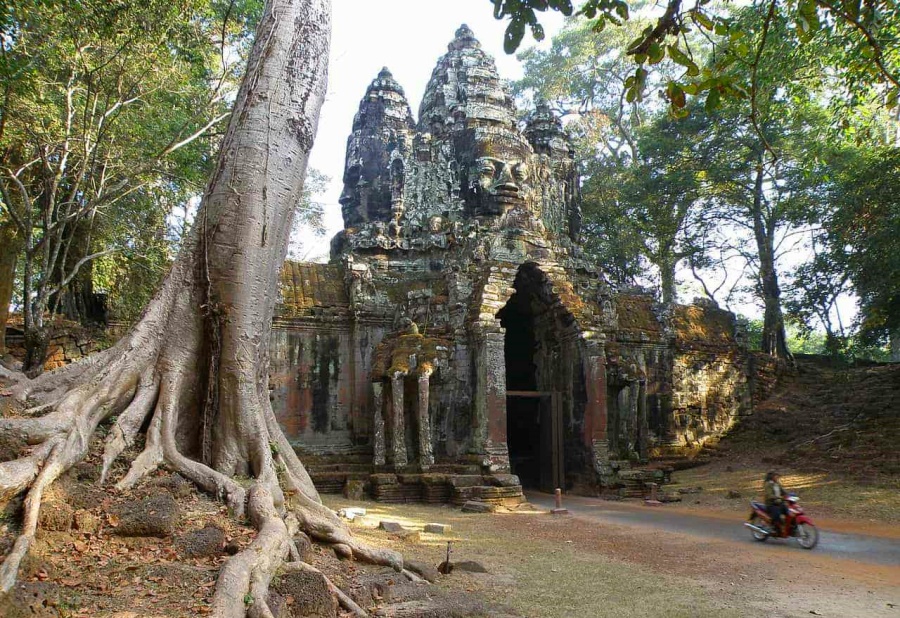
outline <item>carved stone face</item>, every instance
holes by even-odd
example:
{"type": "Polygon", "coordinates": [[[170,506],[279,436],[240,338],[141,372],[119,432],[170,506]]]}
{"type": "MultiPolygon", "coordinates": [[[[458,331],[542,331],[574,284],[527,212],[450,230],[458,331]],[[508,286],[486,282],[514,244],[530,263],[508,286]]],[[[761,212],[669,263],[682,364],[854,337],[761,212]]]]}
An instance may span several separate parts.
{"type": "Polygon", "coordinates": [[[468,165],[468,185],[465,199],[476,215],[502,215],[514,208],[525,205],[527,196],[531,189],[532,179],[530,160],[533,154],[527,144],[517,132],[506,129],[492,130],[475,130],[470,136],[475,139],[472,145],[473,158],[468,165]]]}
{"type": "Polygon", "coordinates": [[[339,200],[342,209],[342,213],[346,227],[357,226],[364,220],[360,211],[360,197],[359,186],[361,178],[361,169],[359,165],[352,165],[345,170],[344,179],[344,187],[339,200]]]}

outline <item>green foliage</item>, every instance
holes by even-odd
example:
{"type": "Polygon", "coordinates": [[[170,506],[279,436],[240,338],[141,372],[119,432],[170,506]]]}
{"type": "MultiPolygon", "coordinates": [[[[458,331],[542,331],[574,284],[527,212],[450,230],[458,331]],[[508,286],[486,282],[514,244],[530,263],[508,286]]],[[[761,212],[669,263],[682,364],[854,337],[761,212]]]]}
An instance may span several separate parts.
{"type": "Polygon", "coordinates": [[[882,344],[900,330],[900,229],[900,148],[874,149],[860,149],[854,158],[838,171],[832,195],[834,211],[827,225],[831,252],[829,258],[850,275],[855,293],[859,296],[861,332],[864,344],[882,344]]]}
{"type": "MultiPolygon", "coordinates": [[[[768,31],[773,22],[787,25],[776,37],[794,53],[802,49],[809,56],[818,55],[825,63],[841,69],[833,74],[836,83],[851,99],[854,106],[873,96],[880,97],[887,107],[897,108],[900,79],[900,3],[890,0],[753,0],[747,8],[762,15],[763,36],[751,44],[743,25],[732,15],[733,6],[705,0],[689,5],[678,0],[668,0],[663,11],[622,49],[638,64],[630,77],[628,96],[630,101],[638,100],[647,65],[653,65],[667,58],[684,69],[673,86],[666,86],[665,94],[673,110],[683,109],[687,103],[685,95],[704,96],[706,111],[713,111],[727,98],[752,98],[758,76],[768,71],[769,64],[761,61],[762,52],[770,40],[768,31]],[[693,56],[689,37],[692,33],[712,44],[717,61],[704,68],[693,56]],[[751,56],[752,72],[742,81],[725,71],[741,57],[751,56]]],[[[584,18],[594,32],[604,32],[608,24],[623,26],[632,15],[646,15],[647,9],[643,0],[586,0],[577,11],[573,0],[492,0],[495,18],[509,21],[504,38],[506,53],[513,53],[520,45],[528,28],[536,40],[542,40],[545,35],[537,14],[551,10],[584,18]]]]}
{"type": "Polygon", "coordinates": [[[15,223],[24,238],[24,267],[32,287],[21,294],[34,300],[34,314],[57,305],[69,286],[85,279],[109,294],[113,312],[131,319],[145,302],[170,258],[165,241],[165,220],[171,209],[202,190],[214,160],[219,131],[228,115],[231,97],[238,84],[242,53],[248,51],[252,29],[262,10],[261,0],[141,0],[65,2],[61,0],[21,0],[0,11],[0,81],[4,86],[0,103],[0,152],[4,153],[0,179],[7,225],[15,223]],[[99,259],[94,277],[90,257],[99,259]]]}

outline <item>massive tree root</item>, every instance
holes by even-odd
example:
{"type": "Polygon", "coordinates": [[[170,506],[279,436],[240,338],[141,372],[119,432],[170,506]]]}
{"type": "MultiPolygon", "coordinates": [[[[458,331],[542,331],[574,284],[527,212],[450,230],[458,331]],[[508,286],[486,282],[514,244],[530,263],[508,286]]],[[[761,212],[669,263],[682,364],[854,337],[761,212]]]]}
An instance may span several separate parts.
{"type": "MultiPolygon", "coordinates": [[[[250,546],[223,566],[212,604],[213,616],[271,616],[266,600],[272,574],[297,555],[292,539],[298,529],[319,541],[333,545],[337,554],[403,570],[402,556],[394,552],[370,548],[355,539],[340,519],[322,504],[311,479],[277,423],[268,399],[268,342],[277,293],[278,278],[325,90],[330,24],[330,0],[268,0],[217,164],[196,220],[179,257],[140,320],[113,348],[68,367],[30,379],[0,367],[0,376],[14,383],[6,395],[31,406],[22,414],[0,419],[0,429],[32,445],[18,460],[0,463],[0,501],[26,491],[22,532],[0,568],[0,593],[9,593],[36,532],[42,494],[52,482],[86,456],[96,428],[106,420],[112,424],[104,445],[101,483],[108,480],[112,464],[144,429],[146,445],[116,486],[127,489],[161,465],[180,474],[228,505],[235,517],[246,517],[260,532],[250,546]],[[249,489],[235,481],[237,475],[253,479],[249,489]]],[[[346,608],[362,614],[344,595],[338,595],[346,608]]],[[[290,568],[308,568],[293,561],[290,568]]]]}
{"type": "MultiPolygon", "coordinates": [[[[402,557],[394,552],[371,548],[357,541],[342,521],[321,503],[312,481],[282,432],[268,403],[252,379],[240,384],[237,405],[219,410],[217,422],[208,430],[198,421],[196,411],[204,379],[194,373],[202,352],[202,317],[195,312],[190,275],[177,266],[138,326],[105,355],[106,364],[89,361],[69,367],[62,375],[68,390],[58,400],[52,372],[33,380],[7,373],[19,379],[8,395],[33,405],[20,416],[0,419],[0,431],[12,433],[34,447],[19,459],[0,463],[0,499],[5,500],[26,490],[22,531],[0,569],[0,591],[9,592],[15,583],[18,569],[35,536],[42,494],[55,479],[85,457],[97,426],[114,418],[104,444],[101,483],[108,480],[111,466],[146,426],[145,447],[116,486],[125,490],[160,466],[178,472],[215,497],[226,502],[236,517],[247,516],[259,533],[251,546],[229,560],[222,570],[212,606],[214,616],[269,616],[266,602],[270,578],[295,552],[292,538],[299,529],[322,543],[333,544],[338,554],[403,570],[402,557]],[[231,475],[246,472],[255,479],[248,490],[236,482],[231,475]],[[214,459],[206,463],[195,457],[203,451],[203,435],[213,442],[206,447],[214,459]],[[225,409],[237,419],[222,423],[225,409]],[[68,383],[72,375],[79,375],[76,383],[68,383]],[[245,604],[248,593],[254,602],[245,604]]],[[[334,589],[344,607],[362,613],[344,594],[334,589]]],[[[303,568],[292,562],[292,569],[303,568]]]]}

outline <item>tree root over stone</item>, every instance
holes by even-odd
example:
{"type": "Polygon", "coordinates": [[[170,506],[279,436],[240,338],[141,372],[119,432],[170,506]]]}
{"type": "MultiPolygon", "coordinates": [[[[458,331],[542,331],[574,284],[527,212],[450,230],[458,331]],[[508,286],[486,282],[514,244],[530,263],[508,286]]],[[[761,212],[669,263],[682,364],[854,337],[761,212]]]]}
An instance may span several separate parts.
{"type": "MultiPolygon", "coordinates": [[[[160,466],[179,473],[215,497],[226,502],[236,518],[246,515],[259,533],[250,547],[229,559],[222,569],[212,603],[213,617],[271,616],[266,601],[271,578],[295,550],[292,537],[300,529],[319,542],[331,544],[337,554],[403,570],[403,558],[396,552],[373,548],[357,541],[336,514],[322,504],[311,479],[277,423],[267,398],[262,398],[256,385],[245,385],[231,405],[221,406],[219,423],[210,432],[215,463],[207,464],[183,454],[181,445],[195,443],[202,432],[191,413],[199,380],[187,369],[196,365],[200,340],[195,322],[178,320],[173,323],[186,325],[182,336],[163,339],[157,335],[177,314],[188,315],[188,299],[169,303],[154,303],[136,328],[105,355],[106,364],[87,362],[83,368],[64,371],[65,395],[53,383],[55,371],[33,380],[7,372],[16,382],[9,395],[33,405],[20,416],[0,419],[0,432],[11,433],[33,447],[18,459],[0,463],[0,500],[6,500],[26,490],[22,531],[0,568],[0,592],[9,593],[36,533],[42,495],[52,482],[85,457],[98,425],[115,417],[105,439],[101,482],[108,481],[111,465],[146,427],[145,447],[116,486],[126,490],[160,466]],[[247,489],[231,476],[246,471],[254,479],[247,489]]],[[[360,615],[365,613],[329,582],[344,607],[360,615]]],[[[171,298],[172,279],[171,274],[159,295],[171,298]]],[[[289,568],[308,568],[294,561],[289,568]]]]}
{"type": "Polygon", "coordinates": [[[115,346],[81,361],[31,379],[2,366],[0,377],[13,383],[6,396],[32,407],[23,414],[0,419],[0,433],[34,447],[14,461],[0,463],[0,500],[26,491],[22,532],[0,568],[0,593],[9,593],[36,533],[42,494],[62,474],[85,457],[96,428],[105,421],[113,423],[104,443],[102,481],[108,480],[111,466],[145,427],[145,446],[116,487],[127,489],[161,465],[180,474],[228,505],[234,517],[247,517],[260,533],[252,545],[224,564],[214,596],[212,616],[271,616],[266,600],[270,579],[292,553],[292,531],[302,530],[315,540],[332,545],[337,555],[389,566],[403,573],[403,558],[396,552],[371,548],[355,539],[339,517],[323,505],[311,479],[276,421],[268,396],[268,344],[279,276],[326,86],[331,0],[267,0],[217,163],[181,252],[139,321],[115,346]],[[246,488],[237,478],[252,479],[246,488]]]}

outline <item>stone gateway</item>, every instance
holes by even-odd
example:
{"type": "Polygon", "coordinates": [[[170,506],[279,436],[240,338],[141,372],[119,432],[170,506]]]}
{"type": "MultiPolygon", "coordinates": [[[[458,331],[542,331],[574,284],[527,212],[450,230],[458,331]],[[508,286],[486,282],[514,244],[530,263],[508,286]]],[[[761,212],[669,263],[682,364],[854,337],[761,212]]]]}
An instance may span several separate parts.
{"type": "Polygon", "coordinates": [[[375,499],[507,503],[521,500],[521,486],[587,492],[618,484],[644,470],[648,461],[694,448],[728,428],[738,415],[749,411],[748,357],[732,314],[709,305],[662,306],[645,290],[615,288],[582,250],[579,174],[572,147],[561,124],[546,104],[539,104],[519,127],[512,98],[469,28],[463,25],[434,69],[415,121],[400,84],[384,68],[365,91],[348,140],[341,206],[345,227],[333,240],[330,264],[286,263],[282,279],[283,299],[273,325],[271,395],[279,420],[322,492],[340,492],[348,481],[363,481],[375,499]]]}

